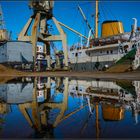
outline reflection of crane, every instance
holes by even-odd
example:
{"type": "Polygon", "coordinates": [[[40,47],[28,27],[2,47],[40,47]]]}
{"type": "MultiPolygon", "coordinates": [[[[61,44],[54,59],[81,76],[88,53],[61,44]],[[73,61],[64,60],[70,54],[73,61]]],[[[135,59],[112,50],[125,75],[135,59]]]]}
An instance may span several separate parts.
{"type": "MultiPolygon", "coordinates": [[[[38,81],[37,76],[34,80],[33,96],[33,101],[31,103],[27,103],[21,104],[18,105],[20,110],[30,125],[32,127],[33,127],[39,131],[39,132],[42,131],[42,127],[41,124],[44,125],[48,124],[47,123],[46,113],[42,110],[40,111],[38,102],[37,101],[37,79],[38,81]],[[28,110],[30,107],[32,110],[32,117],[29,115],[28,110]],[[40,115],[41,113],[41,117],[40,115]]],[[[49,100],[48,99],[50,96],[50,85],[51,87],[50,83],[51,84],[50,80],[52,79],[48,78],[48,80],[46,86],[44,90],[45,90],[45,100],[49,100]]]]}
{"type": "MultiPolygon", "coordinates": [[[[87,104],[86,104],[83,106],[81,106],[73,111],[65,115],[64,116],[66,109],[67,111],[68,99],[68,78],[65,78],[63,82],[64,83],[63,100],[63,101],[58,103],[56,102],[46,101],[42,103],[38,103],[37,100],[37,89],[36,85],[37,83],[37,79],[36,77],[34,82],[33,97],[33,101],[31,103],[27,103],[21,104],[18,105],[20,110],[30,125],[32,127],[36,129],[38,131],[36,132],[42,133],[42,131],[44,131],[44,126],[45,128],[52,127],[48,129],[48,130],[55,127],[60,123],[68,118],[74,114],[78,112],[87,106],[87,104]],[[59,109],[60,111],[55,120],[53,124],[51,126],[48,121],[49,109],[59,109]],[[32,111],[32,117],[28,112],[29,107],[32,111]]],[[[50,77],[49,76],[46,86],[46,94],[51,94],[51,90],[49,90],[51,85],[50,77]]],[[[47,131],[45,132],[46,134],[47,132],[47,131]]],[[[60,80],[59,78],[58,81],[60,80]]]]}
{"type": "Polygon", "coordinates": [[[36,0],[32,0],[30,3],[30,7],[32,8],[34,13],[33,14],[28,21],[20,33],[18,37],[18,40],[27,41],[31,41],[33,48],[33,54],[34,70],[35,70],[37,66],[36,65],[36,52],[37,42],[43,42],[46,48],[46,57],[48,65],[48,68],[51,68],[50,63],[50,46],[49,41],[62,41],[63,50],[64,54],[64,63],[66,70],[68,67],[68,56],[67,47],[66,36],[58,21],[57,21],[55,17],[53,17],[52,12],[53,7],[54,3],[53,1],[36,0]],[[50,35],[48,31],[48,25],[46,22],[51,19],[52,19],[57,28],[59,32],[59,35],[50,35]],[[31,31],[31,35],[29,35],[29,29],[33,21],[34,21],[31,31]]]}
{"type": "MultiPolygon", "coordinates": [[[[68,78],[66,78],[65,83],[64,90],[63,94],[64,94],[63,102],[61,103],[44,102],[43,104],[39,105],[37,101],[37,86],[36,88],[37,82],[37,78],[35,78],[34,83],[33,95],[33,99],[32,103],[30,103],[20,104],[19,107],[22,113],[30,125],[31,127],[35,127],[40,133],[42,130],[42,125],[45,126],[49,125],[48,124],[47,119],[47,111],[45,108],[47,107],[48,110],[48,107],[52,108],[56,108],[60,109],[60,112],[56,119],[56,120],[53,125],[54,126],[55,126],[60,122],[62,117],[63,117],[65,110],[66,112],[67,107],[68,95],[67,96],[68,92],[68,78]],[[31,108],[32,110],[32,116],[31,118],[27,110],[29,109],[27,108],[31,108]]],[[[51,84],[50,80],[52,79],[48,78],[48,80],[46,88],[49,89],[50,89],[51,84]]],[[[51,95],[50,90],[46,90],[47,93],[45,93],[51,95]]]]}

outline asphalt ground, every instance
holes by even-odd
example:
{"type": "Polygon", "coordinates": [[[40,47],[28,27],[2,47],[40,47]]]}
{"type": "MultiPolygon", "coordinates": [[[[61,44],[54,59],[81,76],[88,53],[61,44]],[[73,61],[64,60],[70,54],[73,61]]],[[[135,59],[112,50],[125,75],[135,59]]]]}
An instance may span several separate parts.
{"type": "Polygon", "coordinates": [[[66,71],[54,71],[38,72],[30,72],[16,71],[18,70],[8,68],[2,65],[0,65],[0,79],[7,79],[11,78],[9,79],[16,77],[70,77],[81,78],[85,78],[102,79],[121,79],[136,80],[140,80],[140,71],[125,72],[117,73],[118,72],[114,73],[101,71],[95,72],[82,72],[66,71]]]}
{"type": "Polygon", "coordinates": [[[121,79],[136,80],[140,80],[140,72],[138,71],[132,72],[116,73],[99,72],[75,72],[63,71],[49,72],[51,71],[47,72],[24,72],[16,71],[10,72],[6,71],[8,72],[0,72],[0,77],[70,77],[81,78],[85,78],[102,79],[121,79]]]}

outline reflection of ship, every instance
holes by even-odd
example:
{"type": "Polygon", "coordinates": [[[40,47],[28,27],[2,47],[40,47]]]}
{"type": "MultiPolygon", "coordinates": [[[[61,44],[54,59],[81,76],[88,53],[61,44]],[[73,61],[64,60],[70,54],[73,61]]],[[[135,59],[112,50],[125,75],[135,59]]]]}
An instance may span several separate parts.
{"type": "Polygon", "coordinates": [[[107,81],[94,81],[86,80],[88,81],[82,80],[70,80],[69,87],[69,93],[72,95],[83,97],[84,96],[89,97],[91,103],[95,104],[96,114],[96,137],[100,137],[101,125],[99,121],[101,119],[99,116],[99,106],[101,106],[102,112],[102,117],[104,121],[117,121],[124,120],[126,113],[125,115],[125,111],[132,111],[132,115],[134,118],[135,125],[136,124],[138,124],[138,116],[140,109],[140,97],[139,99],[140,82],[138,81],[133,81],[135,82],[129,81],[119,81],[115,82],[107,81]],[[123,82],[125,82],[125,83],[123,86],[123,82]]]}
{"type": "Polygon", "coordinates": [[[0,98],[4,100],[5,102],[10,103],[14,103],[16,104],[21,103],[28,102],[32,101],[32,95],[33,83],[20,83],[12,84],[14,83],[10,83],[8,84],[1,84],[0,87],[0,98]]]}
{"type": "MultiPolygon", "coordinates": [[[[114,99],[118,99],[123,98],[128,101],[131,100],[133,100],[133,96],[135,95],[135,91],[134,90],[133,94],[129,92],[130,91],[126,89],[121,87],[122,86],[117,85],[115,81],[114,82],[110,81],[99,81],[101,80],[94,81],[96,80],[92,81],[88,80],[87,81],[83,80],[71,80],[69,84],[70,84],[69,87],[69,92],[72,93],[92,95],[95,97],[97,97],[95,96],[100,97],[114,99]],[[124,97],[125,95],[125,99],[124,97]]],[[[131,90],[132,89],[135,87],[131,86],[131,90]]]]}
{"type": "Polygon", "coordinates": [[[90,97],[91,102],[96,102],[96,101],[101,104],[103,113],[103,116],[104,120],[110,120],[108,121],[115,120],[122,120],[124,117],[124,113],[125,109],[128,109],[132,111],[135,117],[135,123],[138,123],[137,116],[140,109],[139,94],[140,86],[140,82],[138,81],[134,81],[132,84],[132,81],[127,81],[125,84],[125,88],[122,81],[113,82],[109,81],[95,81],[75,80],[71,80],[69,84],[69,92],[71,95],[80,96],[86,96],[90,97]]]}
{"type": "Polygon", "coordinates": [[[110,120],[114,121],[118,121],[123,119],[124,117],[124,108],[120,107],[122,106],[117,107],[105,104],[103,104],[102,109],[103,115],[103,119],[106,120],[112,121],[110,120]]]}
{"type": "MultiPolygon", "coordinates": [[[[126,110],[132,111],[133,116],[135,116],[135,123],[138,124],[138,115],[140,107],[139,97],[140,83],[139,81],[127,81],[127,86],[125,87],[122,81],[112,82],[113,81],[87,80],[76,80],[65,78],[49,78],[51,77],[45,78],[41,77],[39,78],[35,78],[33,83],[25,82],[25,79],[21,79],[27,84],[25,85],[21,84],[20,89],[18,81],[12,85],[11,82],[7,83],[7,88],[1,90],[1,100],[2,100],[0,108],[0,113],[2,114],[10,111],[10,106],[13,104],[17,104],[21,112],[27,121],[30,125],[30,126],[34,128],[37,137],[54,137],[54,129],[63,124],[63,131],[65,132],[64,125],[66,122],[70,124],[75,114],[79,114],[83,110],[87,109],[87,119],[82,121],[81,126],[80,133],[84,133],[88,129],[87,126],[91,117],[95,116],[96,137],[100,137],[101,133],[102,123],[98,120],[102,119],[105,121],[119,121],[124,119],[126,110]],[[12,97],[10,101],[6,99],[6,95],[4,98],[4,94],[9,92],[10,95],[10,90],[11,84],[15,90],[11,90],[11,94],[15,92],[15,99],[12,97]],[[79,101],[78,104],[73,102],[73,104],[68,104],[69,97],[79,101]],[[17,96],[21,95],[19,94],[24,95],[22,100],[17,96]],[[127,90],[128,86],[131,93],[127,90]],[[70,107],[75,105],[74,109],[70,107]],[[135,90],[135,93],[131,92],[135,90]],[[23,90],[28,88],[28,90],[23,90]],[[28,92],[28,94],[25,93],[28,92]]],[[[76,118],[74,128],[79,119],[82,119],[82,114],[81,117],[76,118]]],[[[69,124],[65,127],[69,128],[69,124]]],[[[26,81],[30,81],[28,78],[26,81]]],[[[8,98],[12,96],[7,96],[8,98]]]]}

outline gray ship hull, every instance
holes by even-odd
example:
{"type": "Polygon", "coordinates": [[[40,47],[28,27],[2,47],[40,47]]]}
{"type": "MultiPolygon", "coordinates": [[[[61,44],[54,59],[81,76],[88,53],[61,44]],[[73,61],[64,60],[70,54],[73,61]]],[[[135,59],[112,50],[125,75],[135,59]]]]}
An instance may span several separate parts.
{"type": "Polygon", "coordinates": [[[79,63],[70,64],[70,67],[72,71],[94,71],[105,70],[106,69],[105,66],[106,65],[109,67],[113,65],[115,63],[112,61],[107,61],[109,62],[105,61],[103,62],[93,62],[79,63]]]}

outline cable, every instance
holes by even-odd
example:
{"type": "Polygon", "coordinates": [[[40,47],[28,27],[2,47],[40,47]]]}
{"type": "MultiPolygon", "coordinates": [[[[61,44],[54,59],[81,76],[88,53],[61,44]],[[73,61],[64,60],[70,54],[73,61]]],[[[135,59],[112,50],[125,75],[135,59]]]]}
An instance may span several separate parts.
{"type": "MultiPolygon", "coordinates": [[[[113,19],[117,20],[117,19],[110,9],[108,8],[110,7],[106,7],[105,9],[107,12],[108,14],[109,12],[108,16],[110,13],[110,17],[111,15],[113,19]]],[[[119,32],[119,29],[115,26],[118,32],[119,32]]]]}
{"type": "MultiPolygon", "coordinates": [[[[105,15],[106,20],[107,18],[106,13],[104,7],[103,8],[102,4],[100,4],[104,15],[105,15]]],[[[113,24],[112,26],[111,24],[111,28],[114,35],[114,33],[113,24]]]]}
{"type": "MultiPolygon", "coordinates": [[[[76,6],[70,7],[72,6],[64,7],[60,7],[60,10],[73,10],[77,9],[77,3],[76,6]]],[[[89,5],[92,3],[90,2],[86,2],[86,3],[85,5],[85,1],[84,3],[81,4],[80,2],[80,5],[84,5],[84,6],[89,5]]]]}

